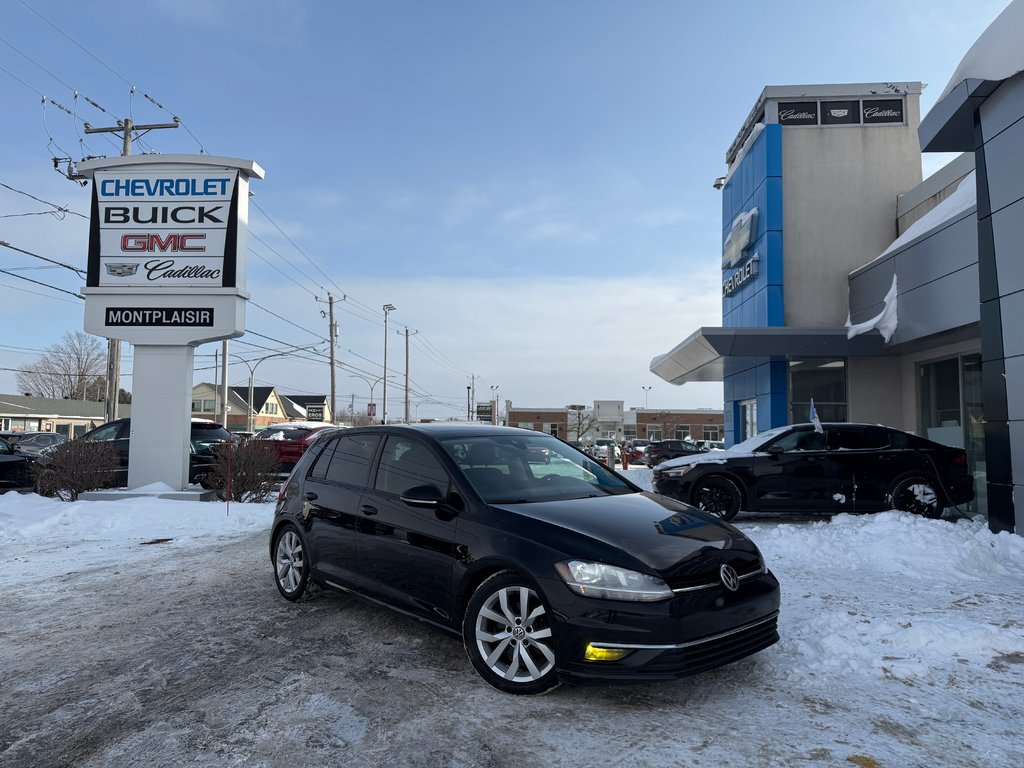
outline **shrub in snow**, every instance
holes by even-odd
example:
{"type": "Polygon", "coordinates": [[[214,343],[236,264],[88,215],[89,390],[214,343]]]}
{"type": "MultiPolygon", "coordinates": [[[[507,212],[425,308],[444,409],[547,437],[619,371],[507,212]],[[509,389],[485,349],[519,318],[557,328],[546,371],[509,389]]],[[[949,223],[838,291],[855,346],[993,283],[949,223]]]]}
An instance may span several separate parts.
{"type": "Polygon", "coordinates": [[[37,493],[67,501],[76,501],[82,492],[118,485],[115,474],[120,468],[120,460],[114,448],[109,443],[74,440],[58,446],[49,453],[46,464],[35,463],[33,471],[37,493]]]}
{"type": "Polygon", "coordinates": [[[207,488],[216,490],[221,498],[239,502],[262,503],[272,498],[279,481],[279,461],[277,452],[273,446],[264,441],[250,440],[239,443],[227,442],[216,448],[214,464],[202,483],[207,488]]]}

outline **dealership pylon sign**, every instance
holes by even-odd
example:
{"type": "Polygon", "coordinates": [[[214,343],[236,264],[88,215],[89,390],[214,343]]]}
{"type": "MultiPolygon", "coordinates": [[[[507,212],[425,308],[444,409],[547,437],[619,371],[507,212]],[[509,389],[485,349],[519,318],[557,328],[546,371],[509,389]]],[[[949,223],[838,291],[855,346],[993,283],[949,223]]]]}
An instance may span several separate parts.
{"type": "Polygon", "coordinates": [[[251,161],[205,155],[145,155],[94,159],[77,164],[79,172],[93,180],[85,303],[85,331],[134,344],[132,423],[129,468],[129,489],[160,481],[179,489],[187,485],[194,347],[201,343],[243,335],[248,294],[245,290],[249,178],[263,179],[263,169],[251,161]]]}

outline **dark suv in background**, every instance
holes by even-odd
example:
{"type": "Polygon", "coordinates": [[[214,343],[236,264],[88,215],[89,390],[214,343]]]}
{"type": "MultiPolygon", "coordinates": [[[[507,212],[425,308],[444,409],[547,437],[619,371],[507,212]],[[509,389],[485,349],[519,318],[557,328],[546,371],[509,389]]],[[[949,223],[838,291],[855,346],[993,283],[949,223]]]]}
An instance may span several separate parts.
{"type": "Polygon", "coordinates": [[[653,442],[647,447],[644,459],[648,466],[652,467],[666,460],[706,452],[706,450],[695,443],[684,440],[671,439],[653,442]]]}
{"type": "MultiPolygon", "coordinates": [[[[231,434],[220,423],[192,418],[189,454],[189,482],[201,484],[214,462],[214,449],[219,445],[231,440],[231,434]]],[[[131,418],[123,418],[104,424],[85,433],[77,439],[86,441],[109,442],[119,456],[121,467],[114,479],[113,486],[126,486],[128,477],[129,451],[131,428],[131,418]]],[[[36,460],[41,464],[47,464],[47,451],[43,451],[36,460]]]]}

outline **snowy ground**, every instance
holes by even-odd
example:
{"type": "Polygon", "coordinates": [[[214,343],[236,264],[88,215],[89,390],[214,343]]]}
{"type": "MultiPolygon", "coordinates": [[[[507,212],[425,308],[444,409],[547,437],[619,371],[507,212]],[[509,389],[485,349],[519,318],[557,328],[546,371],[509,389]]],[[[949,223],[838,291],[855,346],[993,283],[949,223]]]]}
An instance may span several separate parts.
{"type": "MultiPolygon", "coordinates": [[[[501,695],[477,679],[457,640],[350,596],[328,595],[295,606],[280,599],[272,583],[266,537],[273,506],[136,500],[64,504],[29,495],[5,494],[0,506],[0,766],[296,766],[317,765],[518,766],[550,765],[697,766],[1024,766],[1024,537],[990,533],[980,521],[930,521],[894,512],[809,523],[740,516],[739,525],[755,539],[783,586],[782,641],[750,659],[676,683],[625,687],[565,688],[534,699],[501,695]]],[[[650,470],[627,470],[634,482],[649,488],[650,470]]]]}

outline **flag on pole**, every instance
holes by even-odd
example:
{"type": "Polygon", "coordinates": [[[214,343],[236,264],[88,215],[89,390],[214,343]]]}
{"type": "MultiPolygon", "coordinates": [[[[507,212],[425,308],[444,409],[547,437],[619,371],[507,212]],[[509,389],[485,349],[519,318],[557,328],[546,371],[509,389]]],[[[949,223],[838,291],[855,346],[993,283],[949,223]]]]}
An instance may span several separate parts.
{"type": "Polygon", "coordinates": [[[815,431],[819,433],[823,433],[823,429],[813,401],[813,396],[810,401],[810,419],[814,426],[815,431]]]}

